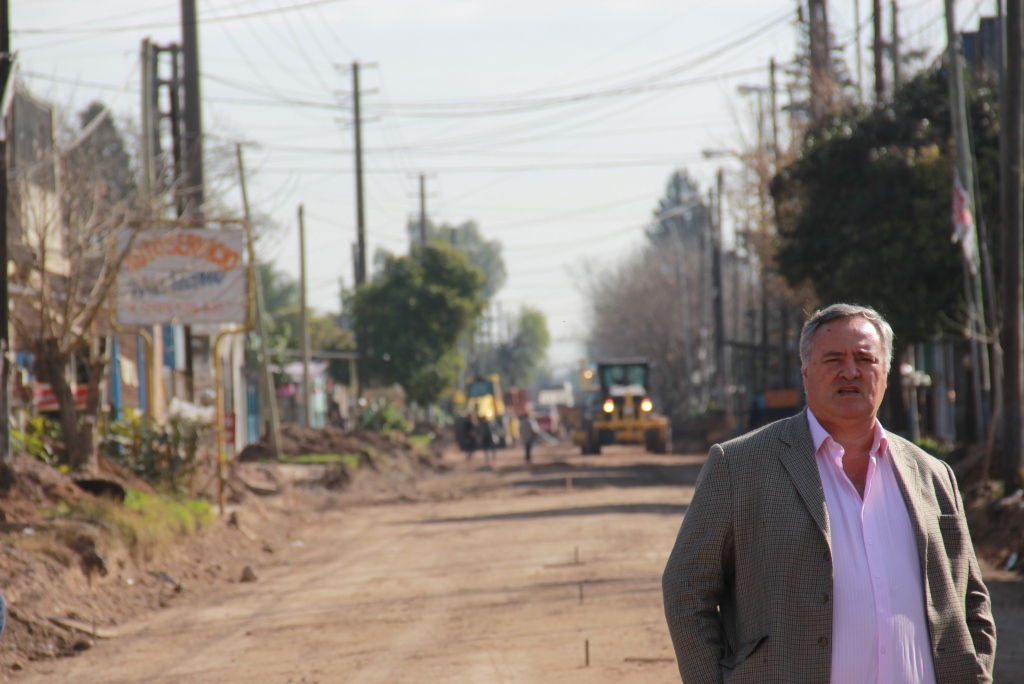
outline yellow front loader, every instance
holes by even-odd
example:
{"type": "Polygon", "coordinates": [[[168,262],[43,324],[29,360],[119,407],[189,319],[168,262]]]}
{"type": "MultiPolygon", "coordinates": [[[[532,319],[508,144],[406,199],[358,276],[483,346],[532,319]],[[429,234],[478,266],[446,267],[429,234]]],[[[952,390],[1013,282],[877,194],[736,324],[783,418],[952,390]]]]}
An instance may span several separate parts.
{"type": "Polygon", "coordinates": [[[596,369],[585,369],[581,381],[585,401],[581,423],[574,434],[574,441],[584,454],[600,454],[602,446],[616,444],[642,444],[650,453],[667,453],[671,449],[670,425],[667,417],[655,412],[648,388],[650,365],[645,358],[603,360],[597,364],[596,369]]]}

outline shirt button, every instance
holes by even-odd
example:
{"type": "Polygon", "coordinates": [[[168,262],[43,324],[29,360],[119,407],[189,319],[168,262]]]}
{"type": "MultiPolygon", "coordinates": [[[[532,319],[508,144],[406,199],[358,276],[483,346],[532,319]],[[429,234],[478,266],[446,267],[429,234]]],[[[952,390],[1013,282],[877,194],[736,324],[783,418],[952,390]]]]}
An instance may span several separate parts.
{"type": "Polygon", "coordinates": [[[873,540],[868,540],[868,544],[871,545],[873,545],[873,540]]]}
{"type": "Polygon", "coordinates": [[[820,601],[823,605],[824,604],[828,603],[829,599],[829,595],[826,593],[822,593],[820,597],[820,601]]]}
{"type": "Polygon", "coordinates": [[[883,654],[887,651],[886,650],[883,646],[881,649],[881,653],[883,654]]]}
{"type": "Polygon", "coordinates": [[[823,636],[818,639],[818,645],[823,648],[827,646],[828,644],[828,638],[823,636]]]}
{"type": "Polygon", "coordinates": [[[878,573],[876,573],[874,574],[875,578],[880,578],[880,574],[878,573]]]}

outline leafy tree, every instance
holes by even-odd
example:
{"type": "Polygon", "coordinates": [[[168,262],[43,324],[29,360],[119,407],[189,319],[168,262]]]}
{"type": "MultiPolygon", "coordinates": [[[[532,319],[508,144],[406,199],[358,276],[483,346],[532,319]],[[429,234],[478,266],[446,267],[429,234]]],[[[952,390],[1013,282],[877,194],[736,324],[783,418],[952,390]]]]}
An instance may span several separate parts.
{"type": "MultiPolygon", "coordinates": [[[[778,269],[793,284],[810,283],[821,302],[850,301],[874,306],[890,320],[900,345],[925,341],[952,324],[964,307],[960,247],[951,243],[951,194],[953,167],[947,88],[944,72],[937,69],[922,72],[897,92],[890,104],[878,109],[847,109],[809,132],[797,161],[781,171],[772,184],[779,230],[778,269]]],[[[971,92],[970,115],[979,165],[983,217],[998,217],[998,131],[991,90],[983,86],[971,92]]],[[[998,236],[998,226],[989,220],[989,232],[998,236]]]]}
{"type": "MultiPolygon", "coordinates": [[[[466,255],[470,263],[481,271],[486,279],[483,295],[484,299],[491,299],[503,285],[507,276],[506,269],[502,255],[502,243],[497,240],[486,240],[480,231],[478,224],[474,221],[467,221],[457,226],[445,224],[436,227],[428,221],[427,226],[428,243],[437,246],[446,246],[466,255]]],[[[418,220],[410,220],[407,229],[412,245],[420,244],[420,225],[418,220]]]]}
{"type": "MultiPolygon", "coordinates": [[[[294,356],[286,354],[286,350],[301,350],[301,320],[299,302],[299,285],[290,275],[274,268],[272,264],[262,263],[257,267],[263,289],[265,306],[264,317],[264,326],[271,362],[279,367],[296,360],[294,356]]],[[[341,327],[339,315],[309,313],[310,348],[319,351],[352,351],[355,347],[352,334],[341,327]]],[[[327,372],[333,379],[343,382],[348,380],[347,362],[332,359],[327,372]]],[[[252,370],[256,369],[258,343],[255,336],[251,334],[247,363],[252,370]]],[[[284,382],[284,377],[276,377],[275,382],[284,382]]]]}
{"type": "Polygon", "coordinates": [[[457,350],[457,339],[483,311],[484,275],[464,255],[445,247],[437,246],[415,252],[408,256],[391,256],[370,283],[361,288],[355,295],[354,312],[357,328],[367,332],[367,356],[363,365],[370,381],[400,384],[412,400],[424,405],[434,403],[454,381],[461,362],[457,350]]]}
{"type": "Polygon", "coordinates": [[[489,352],[484,354],[479,364],[486,373],[496,372],[511,386],[528,386],[536,377],[544,362],[550,339],[545,316],[540,310],[525,305],[520,311],[514,325],[514,332],[508,341],[497,345],[489,352]]]}

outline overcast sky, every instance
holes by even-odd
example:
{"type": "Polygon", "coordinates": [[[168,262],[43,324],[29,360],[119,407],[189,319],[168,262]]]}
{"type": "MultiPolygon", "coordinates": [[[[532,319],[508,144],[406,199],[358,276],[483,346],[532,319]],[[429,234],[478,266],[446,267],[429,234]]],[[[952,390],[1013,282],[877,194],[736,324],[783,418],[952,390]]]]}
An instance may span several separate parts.
{"type": "MultiPolygon", "coordinates": [[[[705,160],[702,149],[738,149],[753,100],[737,93],[738,85],[767,85],[769,59],[791,61],[797,43],[795,0],[198,0],[204,129],[212,144],[246,140],[253,210],[274,216],[282,229],[263,239],[259,253],[289,273],[298,274],[296,206],[305,203],[310,301],[320,311],[338,310],[338,278],[352,286],[351,244],[356,240],[349,65],[357,60],[367,65],[362,71],[368,253],[407,251],[406,221],[419,212],[418,173],[427,174],[427,213],[434,223],[476,220],[485,236],[502,241],[509,278],[497,297],[506,313],[528,303],[545,311],[555,342],[550,354],[553,364],[570,364],[582,359],[588,306],[577,276],[613,265],[643,242],[643,231],[673,169],[685,168],[706,186],[725,159],[705,160]]],[[[180,3],[175,0],[11,0],[12,47],[18,51],[20,71],[34,93],[75,111],[100,98],[120,117],[139,118],[139,43],[147,36],[161,44],[179,41],[180,3]]],[[[943,0],[903,0],[899,28],[906,48],[926,48],[933,57],[944,43],[943,0]]],[[[855,71],[854,0],[828,3],[833,32],[855,71]]],[[[959,25],[976,27],[978,14],[993,14],[995,0],[957,2],[959,25]]],[[[870,0],[860,0],[866,88],[870,88],[870,0]]],[[[233,190],[222,201],[237,209],[241,200],[233,190]]]]}

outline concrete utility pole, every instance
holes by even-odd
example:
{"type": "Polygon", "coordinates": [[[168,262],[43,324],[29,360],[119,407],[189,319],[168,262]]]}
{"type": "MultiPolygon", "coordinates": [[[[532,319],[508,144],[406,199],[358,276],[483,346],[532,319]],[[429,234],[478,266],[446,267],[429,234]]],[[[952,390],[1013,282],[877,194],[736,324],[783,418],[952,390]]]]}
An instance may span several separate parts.
{"type": "Polygon", "coordinates": [[[880,105],[884,101],[885,93],[884,54],[885,47],[883,33],[882,0],[873,0],[873,23],[874,35],[873,48],[874,66],[875,100],[876,105],[880,105]]]}
{"type": "Polygon", "coordinates": [[[300,270],[300,320],[302,351],[303,377],[303,388],[305,423],[306,427],[312,427],[312,392],[310,380],[311,349],[310,347],[307,299],[306,258],[304,227],[304,208],[301,203],[298,208],[298,226],[300,270]]]}
{"type": "Polygon", "coordinates": [[[1022,156],[1024,152],[1024,90],[1022,86],[1022,70],[1024,30],[1024,0],[1007,0],[1006,8],[1004,81],[1003,146],[1001,151],[1003,286],[1003,329],[1004,373],[1003,377],[1004,427],[1002,476],[1006,492],[1012,492],[1021,487],[1021,469],[1024,451],[1024,380],[1022,376],[1024,333],[1024,261],[1022,257],[1022,235],[1024,228],[1022,217],[1022,156]]]}
{"type": "Polygon", "coordinates": [[[426,210],[425,175],[421,173],[419,176],[419,191],[420,213],[419,225],[420,227],[420,240],[421,246],[424,250],[428,245],[426,210]]]}
{"type": "MultiPolygon", "coordinates": [[[[0,241],[0,262],[5,273],[0,286],[0,370],[0,462],[10,459],[10,365],[11,361],[9,329],[9,295],[7,279],[7,266],[8,260],[7,239],[8,231],[7,218],[8,214],[7,169],[7,143],[11,132],[7,124],[9,120],[4,120],[3,125],[4,136],[0,136],[0,221],[3,227],[3,235],[0,241]]],[[[9,7],[9,0],[0,0],[0,96],[6,96],[11,66],[9,7]]],[[[6,111],[0,111],[0,116],[6,117],[6,111]]]]}
{"type": "Polygon", "coordinates": [[[893,76],[893,87],[894,91],[899,88],[902,83],[902,75],[900,49],[900,43],[898,25],[898,7],[897,0],[892,0],[891,5],[891,25],[890,54],[892,62],[893,76]]]}
{"type": "MultiPolygon", "coordinates": [[[[258,263],[251,266],[257,271],[254,284],[257,310],[255,324],[260,343],[261,422],[268,435],[275,459],[280,456],[280,429],[275,387],[270,369],[265,327],[263,318],[265,310],[262,282],[262,278],[258,270],[258,263]]],[[[236,143],[236,152],[245,218],[251,229],[251,215],[247,192],[247,187],[243,156],[242,143],[236,143]]]]}
{"type": "Polygon", "coordinates": [[[809,19],[810,59],[811,117],[813,121],[821,121],[831,110],[834,85],[831,63],[831,53],[826,0],[808,0],[809,19]]]}
{"type": "MultiPolygon", "coordinates": [[[[967,197],[968,205],[972,215],[977,216],[974,185],[973,160],[970,147],[966,116],[966,103],[963,80],[963,64],[960,54],[960,41],[955,25],[954,0],[945,0],[947,39],[947,74],[952,128],[956,149],[956,170],[967,197]]],[[[964,276],[967,296],[971,342],[972,368],[974,399],[974,420],[980,437],[984,437],[986,425],[985,417],[986,407],[990,406],[991,381],[987,346],[978,341],[984,337],[984,302],[980,271],[977,264],[970,264],[964,259],[964,276]]],[[[977,230],[967,238],[973,241],[973,253],[978,254],[977,230]]]]}

